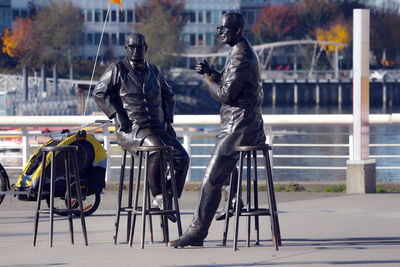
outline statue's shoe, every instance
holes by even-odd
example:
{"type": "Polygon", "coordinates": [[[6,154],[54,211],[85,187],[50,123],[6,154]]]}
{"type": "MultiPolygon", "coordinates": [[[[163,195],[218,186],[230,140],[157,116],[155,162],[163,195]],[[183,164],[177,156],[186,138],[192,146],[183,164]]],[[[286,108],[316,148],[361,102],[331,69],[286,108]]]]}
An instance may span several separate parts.
{"type": "Polygon", "coordinates": [[[203,247],[204,241],[203,239],[199,239],[193,236],[190,231],[189,231],[185,233],[177,239],[173,241],[169,242],[169,247],[178,248],[182,248],[186,246],[192,246],[199,247],[203,247]]]}
{"type": "MultiPolygon", "coordinates": [[[[164,210],[163,199],[161,193],[160,195],[155,196],[152,202],[153,207],[159,208],[160,210],[164,210]]],[[[175,223],[177,220],[175,214],[169,213],[167,216],[167,217],[171,222],[175,223]]],[[[169,208],[173,207],[172,206],[172,199],[170,195],[167,195],[167,199],[169,208]]]]}
{"type": "MultiPolygon", "coordinates": [[[[224,210],[220,211],[222,212],[220,213],[215,216],[215,220],[218,221],[225,220],[226,216],[226,212],[225,207],[224,205],[224,210]]],[[[236,199],[235,199],[231,202],[233,202],[233,207],[230,208],[228,213],[229,218],[232,217],[235,211],[235,207],[236,199]]],[[[240,202],[240,208],[241,210],[244,206],[244,204],[241,199],[240,202]]]]}

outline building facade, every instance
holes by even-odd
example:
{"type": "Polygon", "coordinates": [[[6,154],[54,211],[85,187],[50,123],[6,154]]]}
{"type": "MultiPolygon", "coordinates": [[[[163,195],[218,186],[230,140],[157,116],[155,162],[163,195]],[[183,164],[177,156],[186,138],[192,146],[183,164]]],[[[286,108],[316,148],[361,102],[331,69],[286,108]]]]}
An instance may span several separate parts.
{"type": "Polygon", "coordinates": [[[11,24],[12,22],[11,9],[11,0],[0,0],[0,33],[3,33],[7,27],[8,28],[11,24]]]}
{"type": "MultiPolygon", "coordinates": [[[[251,40],[250,28],[252,24],[256,22],[257,16],[262,7],[272,2],[283,2],[275,0],[185,0],[185,11],[188,15],[188,21],[181,34],[181,39],[187,46],[186,53],[203,53],[215,50],[215,46],[217,38],[216,33],[216,26],[218,25],[221,15],[229,11],[241,12],[245,17],[248,23],[246,32],[251,40]]],[[[123,9],[122,13],[118,5],[112,4],[106,25],[103,38],[102,49],[99,60],[102,61],[102,55],[106,49],[111,49],[115,58],[121,58],[124,54],[124,45],[127,35],[133,32],[136,26],[140,23],[136,15],[135,6],[141,5],[145,0],[122,0],[123,9]]],[[[84,44],[80,47],[78,57],[86,59],[94,59],[100,40],[102,30],[106,16],[109,0],[70,0],[74,6],[80,7],[84,21],[84,44]]],[[[46,6],[50,6],[50,0],[0,0],[0,28],[12,27],[12,22],[17,17],[27,17],[33,12],[35,7],[46,6]],[[2,12],[7,15],[3,17],[2,12]]]]}

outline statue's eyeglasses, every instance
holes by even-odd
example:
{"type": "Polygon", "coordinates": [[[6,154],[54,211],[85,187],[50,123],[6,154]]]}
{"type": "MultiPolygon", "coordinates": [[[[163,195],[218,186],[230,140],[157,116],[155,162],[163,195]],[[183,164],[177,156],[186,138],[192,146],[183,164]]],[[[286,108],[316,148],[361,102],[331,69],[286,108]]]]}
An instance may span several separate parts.
{"type": "Polygon", "coordinates": [[[144,45],[132,44],[127,46],[131,49],[138,49],[139,47],[139,49],[144,47],[144,45]]]}
{"type": "Polygon", "coordinates": [[[226,26],[218,26],[216,27],[217,31],[224,31],[228,29],[228,27],[226,26]]]}

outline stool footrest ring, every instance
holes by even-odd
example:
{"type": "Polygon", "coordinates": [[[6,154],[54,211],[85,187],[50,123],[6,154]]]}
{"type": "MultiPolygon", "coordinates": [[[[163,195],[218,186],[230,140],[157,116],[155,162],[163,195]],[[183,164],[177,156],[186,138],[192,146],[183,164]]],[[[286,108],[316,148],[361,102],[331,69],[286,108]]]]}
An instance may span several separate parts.
{"type": "Polygon", "coordinates": [[[269,216],[271,215],[269,209],[250,209],[250,211],[245,210],[247,209],[242,209],[239,214],[239,216],[269,216]]]}

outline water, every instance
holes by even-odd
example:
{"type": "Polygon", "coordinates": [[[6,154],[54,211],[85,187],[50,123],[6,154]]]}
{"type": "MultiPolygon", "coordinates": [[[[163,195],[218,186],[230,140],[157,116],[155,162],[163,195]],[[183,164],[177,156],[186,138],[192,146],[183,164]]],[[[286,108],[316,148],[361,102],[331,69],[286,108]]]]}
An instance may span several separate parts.
{"type": "MultiPolygon", "coordinates": [[[[277,181],[334,181],[345,182],[346,176],[346,162],[347,158],[279,158],[275,157],[273,161],[274,168],[274,179],[277,181]],[[316,166],[322,168],[317,170],[305,169],[279,169],[283,166],[316,166]],[[325,167],[342,167],[345,169],[329,169],[325,167]]],[[[348,127],[342,126],[298,126],[288,127],[273,127],[272,130],[274,134],[273,144],[285,143],[302,144],[306,143],[335,144],[348,144],[348,135],[349,131],[348,127]],[[294,134],[286,135],[281,135],[280,132],[289,132],[294,134]]],[[[303,106],[299,107],[289,106],[283,107],[265,107],[262,114],[352,114],[352,106],[303,106]]],[[[348,147],[283,147],[275,146],[273,152],[275,156],[280,155],[322,155],[326,156],[330,155],[339,156],[348,155],[348,147]]],[[[400,126],[370,126],[370,144],[400,144],[400,126]]],[[[400,170],[387,170],[377,169],[376,172],[377,181],[400,181],[400,170]]],[[[370,155],[400,155],[400,147],[370,147],[370,155]]],[[[395,166],[400,166],[400,158],[376,158],[376,167],[395,166]]],[[[400,113],[400,107],[371,107],[370,114],[396,113],[400,113]]],[[[213,147],[192,147],[192,154],[208,154],[212,152],[213,147]]],[[[192,169],[191,180],[201,180],[205,169],[192,169]]],[[[207,165],[209,158],[192,158],[192,166],[207,165]]],[[[208,143],[215,144],[215,139],[207,140],[193,140],[192,143],[208,143]]]]}

